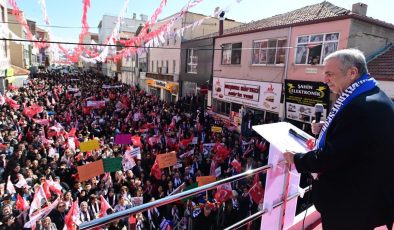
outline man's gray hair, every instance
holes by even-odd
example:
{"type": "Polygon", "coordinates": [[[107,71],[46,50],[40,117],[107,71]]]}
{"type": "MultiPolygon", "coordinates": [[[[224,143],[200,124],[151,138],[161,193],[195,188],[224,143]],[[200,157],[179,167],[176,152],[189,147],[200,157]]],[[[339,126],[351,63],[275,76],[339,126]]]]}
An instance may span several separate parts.
{"type": "Polygon", "coordinates": [[[354,67],[358,69],[359,76],[361,76],[368,73],[368,70],[365,57],[363,53],[360,50],[351,48],[353,49],[347,49],[339,50],[328,55],[324,60],[324,64],[329,60],[334,58],[338,60],[342,65],[340,68],[344,74],[349,68],[354,67]]]}

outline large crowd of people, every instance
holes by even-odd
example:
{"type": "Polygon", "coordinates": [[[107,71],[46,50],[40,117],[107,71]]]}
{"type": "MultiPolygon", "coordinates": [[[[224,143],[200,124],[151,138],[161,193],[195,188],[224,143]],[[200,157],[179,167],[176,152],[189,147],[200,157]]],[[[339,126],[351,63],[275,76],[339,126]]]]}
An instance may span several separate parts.
{"type": "MultiPolygon", "coordinates": [[[[53,229],[75,228],[75,224],[88,221],[138,205],[138,201],[145,203],[165,197],[196,185],[197,177],[213,175],[217,180],[234,175],[243,171],[265,165],[267,160],[267,143],[255,134],[243,136],[223,121],[216,119],[198,103],[190,103],[190,98],[181,98],[176,102],[165,102],[135,86],[123,84],[112,78],[88,72],[70,75],[41,73],[31,78],[24,87],[10,87],[0,98],[0,173],[1,177],[0,200],[0,229],[53,229]],[[117,171],[96,176],[88,180],[80,180],[77,167],[102,159],[120,157],[124,158],[125,152],[140,147],[140,156],[133,156],[135,164],[131,169],[117,171]],[[165,154],[176,151],[178,162],[177,166],[158,170],[156,158],[157,154],[165,154]],[[127,145],[116,144],[114,139],[117,134],[128,134],[140,138],[140,142],[127,145]],[[99,140],[100,146],[97,150],[80,151],[79,144],[91,140],[99,140]],[[221,127],[221,130],[213,132],[211,126],[221,127]],[[204,144],[215,143],[206,149],[204,144]],[[108,204],[103,211],[104,203],[108,204]]],[[[261,186],[265,178],[261,177],[244,179],[227,185],[231,192],[228,196],[218,196],[218,191],[212,190],[169,205],[162,206],[136,215],[130,218],[112,222],[104,228],[110,229],[127,229],[131,227],[138,229],[221,229],[232,224],[258,210],[259,203],[251,194],[251,188],[256,185],[261,186]]],[[[256,224],[248,227],[260,227],[256,224]]]]}

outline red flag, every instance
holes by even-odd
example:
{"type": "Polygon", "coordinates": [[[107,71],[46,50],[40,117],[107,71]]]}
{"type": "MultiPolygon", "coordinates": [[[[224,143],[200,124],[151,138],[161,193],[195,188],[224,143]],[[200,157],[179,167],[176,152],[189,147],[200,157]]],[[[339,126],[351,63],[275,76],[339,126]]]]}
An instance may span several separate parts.
{"type": "Polygon", "coordinates": [[[49,185],[47,181],[45,182],[44,182],[42,186],[45,194],[45,197],[48,199],[50,199],[52,195],[50,191],[49,185]]]}
{"type": "Polygon", "coordinates": [[[7,88],[9,89],[7,90],[14,91],[18,89],[18,87],[14,86],[11,84],[9,84],[7,88]]]}
{"type": "Polygon", "coordinates": [[[246,159],[248,156],[252,151],[252,144],[250,145],[249,146],[245,151],[246,152],[244,152],[242,157],[244,158],[242,159],[246,159]]]}
{"type": "Polygon", "coordinates": [[[215,198],[217,202],[222,203],[228,200],[229,199],[231,199],[233,195],[232,192],[231,184],[229,183],[228,183],[217,187],[217,191],[215,195],[215,198]]]}
{"type": "Polygon", "coordinates": [[[33,109],[29,107],[25,107],[22,113],[24,115],[30,118],[33,118],[34,116],[37,112],[33,109]]]}
{"type": "Polygon", "coordinates": [[[43,112],[43,107],[40,106],[36,104],[32,104],[30,107],[31,109],[37,113],[39,113],[43,112]]]}
{"type": "Polygon", "coordinates": [[[54,193],[58,194],[59,196],[63,195],[62,190],[62,186],[58,183],[54,181],[51,178],[50,180],[46,180],[46,182],[49,186],[49,190],[54,193]]]}
{"type": "Polygon", "coordinates": [[[156,158],[156,159],[153,166],[152,166],[151,170],[150,175],[152,175],[158,180],[160,180],[161,176],[161,170],[160,170],[157,157],[156,158]]]}
{"type": "Polygon", "coordinates": [[[18,194],[17,196],[16,207],[18,210],[23,211],[29,208],[29,207],[26,201],[18,194]]]}
{"type": "Polygon", "coordinates": [[[155,135],[155,136],[149,138],[148,141],[149,145],[153,146],[157,143],[160,143],[160,136],[155,135]]]}
{"type": "Polygon", "coordinates": [[[33,117],[32,121],[36,123],[44,126],[49,125],[50,121],[47,119],[34,119],[33,117]]]}
{"type": "Polygon", "coordinates": [[[137,221],[134,215],[130,215],[129,219],[130,229],[134,230],[135,228],[136,230],[136,223],[137,221]]]}
{"type": "Polygon", "coordinates": [[[103,217],[107,215],[107,211],[108,209],[112,209],[112,208],[109,204],[104,198],[101,194],[100,196],[100,211],[99,218],[103,217]]]}
{"type": "Polygon", "coordinates": [[[15,109],[19,109],[20,105],[14,100],[10,98],[6,95],[5,97],[5,101],[11,108],[15,109]]]}
{"type": "Polygon", "coordinates": [[[76,132],[76,128],[74,127],[68,132],[68,136],[71,137],[75,137],[76,132]]]}
{"type": "Polygon", "coordinates": [[[260,183],[259,175],[257,174],[255,174],[253,182],[253,186],[250,188],[249,193],[253,200],[256,204],[260,204],[263,200],[264,196],[264,190],[261,184],[260,183]]]}
{"type": "Polygon", "coordinates": [[[241,166],[240,162],[235,159],[231,162],[232,167],[233,166],[237,173],[240,173],[241,171],[241,166]]]}
{"type": "Polygon", "coordinates": [[[80,223],[80,211],[78,203],[78,197],[77,200],[73,202],[73,203],[69,211],[65,217],[64,222],[65,222],[64,229],[70,230],[74,230],[80,223]]]}
{"type": "Polygon", "coordinates": [[[136,135],[134,136],[131,137],[131,138],[133,145],[133,146],[138,147],[142,146],[141,145],[141,137],[136,135]]]}
{"type": "Polygon", "coordinates": [[[187,139],[184,139],[180,141],[180,144],[185,148],[189,145],[190,141],[191,143],[193,139],[193,136],[187,139]]]}

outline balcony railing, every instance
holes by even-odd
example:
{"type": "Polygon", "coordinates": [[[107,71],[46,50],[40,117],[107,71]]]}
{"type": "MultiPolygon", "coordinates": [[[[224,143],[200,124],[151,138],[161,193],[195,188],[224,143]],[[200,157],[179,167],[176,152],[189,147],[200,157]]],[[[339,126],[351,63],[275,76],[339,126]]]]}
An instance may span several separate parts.
{"type": "MultiPolygon", "coordinates": [[[[91,229],[106,225],[112,222],[120,219],[127,218],[133,215],[158,207],[184,199],[194,195],[201,194],[201,193],[209,190],[214,189],[221,185],[237,181],[247,177],[251,178],[253,175],[261,173],[266,173],[268,170],[273,168],[272,165],[267,165],[256,169],[250,170],[234,176],[230,177],[199,187],[176,194],[131,208],[108,215],[101,218],[97,219],[87,222],[82,223],[79,227],[80,230],[87,229],[91,229]]],[[[284,214],[286,207],[286,203],[289,202],[300,195],[300,191],[286,197],[284,194],[287,194],[287,190],[288,189],[284,188],[283,198],[272,205],[271,210],[273,210],[279,207],[281,208],[282,216],[277,220],[282,224],[279,230],[284,228],[283,222],[284,214]]],[[[241,220],[234,224],[225,228],[227,230],[240,228],[245,225],[252,222],[257,219],[262,217],[262,215],[269,213],[268,209],[264,208],[264,209],[253,214],[242,220],[241,220]]],[[[311,186],[307,187],[309,188],[304,189],[304,192],[309,192],[311,186]]],[[[283,160],[277,164],[287,165],[283,160]]]]}
{"type": "Polygon", "coordinates": [[[82,230],[85,229],[90,229],[105,225],[116,220],[129,217],[132,215],[149,210],[150,209],[174,202],[178,201],[191,196],[196,195],[209,190],[214,189],[220,185],[237,181],[246,177],[251,177],[252,175],[264,172],[264,173],[272,167],[271,165],[267,165],[259,168],[247,171],[212,183],[199,187],[176,194],[151,202],[147,203],[128,209],[111,214],[98,219],[87,222],[82,223],[78,228],[82,230]]]}

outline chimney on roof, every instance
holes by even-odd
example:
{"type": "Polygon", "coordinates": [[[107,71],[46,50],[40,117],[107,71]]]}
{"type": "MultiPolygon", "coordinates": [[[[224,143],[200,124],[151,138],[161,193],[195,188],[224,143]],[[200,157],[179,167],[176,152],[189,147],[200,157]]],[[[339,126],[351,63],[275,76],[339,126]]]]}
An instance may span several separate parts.
{"type": "Polygon", "coordinates": [[[223,10],[219,15],[219,36],[223,35],[224,25],[224,21],[225,17],[224,19],[225,12],[223,10]]]}
{"type": "Polygon", "coordinates": [[[131,19],[135,20],[136,18],[136,13],[133,13],[133,18],[131,19]]]}
{"type": "Polygon", "coordinates": [[[362,16],[366,16],[367,10],[367,6],[368,8],[367,4],[361,3],[356,3],[352,5],[352,13],[358,14],[358,15],[362,16]]]}

